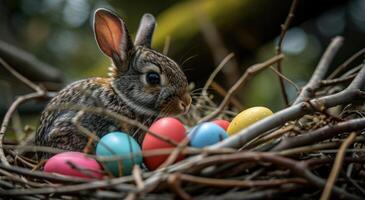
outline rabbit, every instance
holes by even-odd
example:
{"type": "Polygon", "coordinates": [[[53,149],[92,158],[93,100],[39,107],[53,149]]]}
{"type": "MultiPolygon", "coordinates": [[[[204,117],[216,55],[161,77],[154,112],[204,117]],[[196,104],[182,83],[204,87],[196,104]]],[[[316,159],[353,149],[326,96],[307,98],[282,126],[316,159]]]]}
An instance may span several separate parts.
{"type": "MultiPolygon", "coordinates": [[[[39,126],[35,136],[35,145],[48,146],[70,151],[82,151],[87,145],[89,138],[74,125],[73,120],[79,110],[70,108],[77,106],[91,109],[98,107],[138,121],[149,127],[158,117],[179,115],[187,112],[191,103],[191,97],[188,91],[188,83],[185,75],[178,64],[163,54],[151,49],[151,42],[155,26],[155,18],[150,14],[143,15],[133,44],[124,21],[112,11],[102,8],[95,10],[93,27],[95,39],[102,53],[109,57],[113,63],[110,69],[109,77],[105,78],[97,77],[74,82],[62,89],[48,104],[42,113],[39,126]]],[[[112,131],[122,131],[131,135],[141,144],[145,133],[137,128],[128,124],[122,124],[114,118],[98,113],[85,112],[79,117],[79,124],[98,136],[99,138],[112,131]]],[[[51,156],[47,153],[43,153],[40,158],[46,158],[51,156]]],[[[95,140],[91,146],[95,147],[95,140]]]]}

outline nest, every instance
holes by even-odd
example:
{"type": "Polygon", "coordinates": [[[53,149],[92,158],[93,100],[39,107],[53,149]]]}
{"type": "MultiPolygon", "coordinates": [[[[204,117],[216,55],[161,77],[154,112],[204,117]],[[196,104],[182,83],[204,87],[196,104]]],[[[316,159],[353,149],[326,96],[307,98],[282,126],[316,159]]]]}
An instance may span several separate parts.
{"type": "MultiPolygon", "coordinates": [[[[176,145],[174,150],[149,152],[149,155],[169,154],[167,161],[157,170],[149,172],[135,166],[132,176],[111,177],[100,180],[92,180],[47,173],[39,170],[42,164],[23,153],[40,151],[56,153],[60,150],[43,147],[38,147],[21,144],[8,144],[1,142],[0,151],[0,193],[4,198],[35,199],[72,199],[76,198],[95,199],[123,198],[134,199],[167,199],[176,198],[187,199],[196,198],[243,199],[292,198],[315,199],[319,198],[328,199],[332,196],[348,199],[361,199],[365,197],[364,166],[365,158],[363,147],[365,140],[365,112],[362,106],[365,92],[361,90],[365,85],[365,63],[354,67],[351,61],[363,54],[363,50],[351,58],[325,78],[331,61],[342,42],[342,38],[338,37],[333,39],[320,61],[309,82],[305,85],[292,105],[242,130],[237,134],[215,145],[202,149],[191,148],[186,141],[176,145]],[[174,163],[180,153],[190,155],[185,160],[174,163]]],[[[233,93],[253,75],[283,60],[283,55],[279,54],[264,62],[251,66],[226,94],[222,102],[218,106],[210,99],[207,89],[215,76],[210,78],[190,112],[192,116],[181,119],[187,124],[195,124],[215,118],[230,118],[235,111],[235,107],[228,107],[233,93]],[[216,108],[211,112],[201,108],[208,106],[216,108]]],[[[35,98],[52,96],[52,94],[44,90],[13,70],[6,63],[2,62],[4,66],[36,92],[19,97],[8,110],[1,128],[1,141],[7,128],[10,118],[20,103],[35,98]]],[[[124,122],[137,124],[136,122],[120,117],[124,122]]],[[[227,59],[219,66],[224,66],[227,59]]]]}
{"type": "MultiPolygon", "coordinates": [[[[138,199],[262,199],[274,198],[283,199],[328,199],[332,197],[348,199],[365,199],[365,157],[363,149],[365,142],[365,112],[364,108],[365,64],[354,66],[353,61],[364,54],[364,49],[347,60],[326,77],[331,62],[342,43],[342,38],[336,37],[332,41],[323,55],[309,82],[301,89],[299,95],[291,105],[252,125],[233,136],[215,145],[202,149],[190,148],[187,141],[177,144],[175,149],[147,153],[151,155],[169,154],[169,158],[159,169],[149,172],[135,165],[132,175],[120,177],[108,177],[102,180],[86,179],[47,173],[40,170],[43,163],[34,160],[25,153],[43,152],[56,153],[62,151],[46,147],[31,146],[26,143],[16,143],[8,144],[3,141],[10,119],[18,106],[25,101],[36,98],[52,97],[51,93],[33,83],[14,70],[1,59],[1,64],[22,82],[32,88],[35,92],[21,96],[15,100],[4,117],[0,132],[0,193],[2,198],[7,199],[138,199]],[[175,163],[179,153],[188,155],[186,159],[175,163]]],[[[286,78],[280,72],[280,63],[283,58],[279,48],[278,54],[264,62],[249,67],[232,88],[226,92],[221,103],[217,104],[211,99],[207,90],[215,76],[229,59],[224,59],[210,78],[192,108],[189,116],[182,119],[185,124],[191,125],[217,118],[231,118],[236,111],[232,97],[235,91],[257,73],[276,64],[279,70],[277,72],[283,82],[286,78]],[[215,108],[211,111],[201,108],[215,108]]],[[[119,120],[148,129],[137,122],[120,116],[119,120]]],[[[282,36],[286,34],[284,28],[282,36]]]]}

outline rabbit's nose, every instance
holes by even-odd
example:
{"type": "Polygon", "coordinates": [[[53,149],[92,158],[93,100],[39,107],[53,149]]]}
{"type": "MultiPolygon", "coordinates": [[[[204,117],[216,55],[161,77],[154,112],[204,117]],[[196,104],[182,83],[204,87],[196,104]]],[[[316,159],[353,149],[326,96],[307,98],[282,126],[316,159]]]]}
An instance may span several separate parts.
{"type": "Polygon", "coordinates": [[[191,103],[192,99],[189,93],[185,93],[182,97],[179,103],[180,108],[185,114],[188,111],[191,103]]]}

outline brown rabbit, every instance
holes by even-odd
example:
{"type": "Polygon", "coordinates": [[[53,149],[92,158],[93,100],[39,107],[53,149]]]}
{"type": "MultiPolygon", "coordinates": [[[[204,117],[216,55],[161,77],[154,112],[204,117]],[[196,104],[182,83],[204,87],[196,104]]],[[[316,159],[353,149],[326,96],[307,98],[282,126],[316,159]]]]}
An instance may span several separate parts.
{"type": "MultiPolygon", "coordinates": [[[[144,14],[134,44],[131,39],[124,21],[111,11],[104,9],[97,9],[94,15],[94,32],[96,40],[101,51],[111,59],[113,64],[108,78],[91,78],[75,82],[60,91],[58,95],[52,99],[43,112],[40,121],[40,125],[37,131],[35,141],[35,145],[49,146],[67,150],[80,151],[86,146],[88,139],[86,135],[76,128],[72,121],[78,110],[61,108],[68,106],[101,107],[136,120],[148,126],[158,117],[162,116],[179,114],[187,111],[191,102],[191,98],[187,90],[187,81],[186,77],[178,65],[171,59],[151,49],[151,41],[155,25],[155,18],[150,14],[144,14]]],[[[80,119],[80,124],[100,137],[112,131],[119,130],[131,134],[140,144],[144,137],[144,133],[135,127],[125,124],[120,125],[115,119],[99,114],[85,112],[80,119]]],[[[42,157],[48,157],[48,154],[43,154],[42,157]]]]}

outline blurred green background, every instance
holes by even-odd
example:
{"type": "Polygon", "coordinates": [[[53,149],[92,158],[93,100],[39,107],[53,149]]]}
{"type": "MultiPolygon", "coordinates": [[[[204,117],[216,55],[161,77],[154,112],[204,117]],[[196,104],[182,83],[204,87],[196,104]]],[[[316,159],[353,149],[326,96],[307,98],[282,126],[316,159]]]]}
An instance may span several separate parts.
{"type": "MultiPolygon", "coordinates": [[[[232,52],[236,55],[217,77],[217,83],[227,90],[251,64],[263,61],[275,54],[275,44],[280,33],[280,26],[287,16],[291,0],[188,0],[184,1],[172,0],[137,0],[131,1],[115,0],[0,0],[0,55],[21,73],[36,82],[41,83],[51,90],[58,90],[72,81],[93,76],[105,76],[110,61],[101,54],[94,40],[92,29],[92,14],[95,9],[101,7],[112,9],[125,19],[130,32],[134,36],[138,26],[140,17],[147,12],[154,14],[157,19],[158,25],[154,36],[153,47],[161,52],[167,41],[169,48],[168,55],[181,64],[190,82],[194,83],[196,88],[201,88],[213,70],[226,55],[232,52]],[[7,56],[6,52],[14,47],[21,49],[35,57],[41,64],[32,65],[7,56]]],[[[365,45],[364,35],[365,29],[365,0],[325,0],[321,1],[300,0],[293,22],[284,40],[283,52],[286,56],[283,64],[284,74],[300,86],[306,82],[331,38],[337,35],[343,35],[346,43],[332,65],[333,68],[365,45]]],[[[239,90],[236,96],[244,107],[259,105],[267,106],[275,111],[284,107],[277,78],[273,71],[267,70],[253,78],[248,85],[239,90]]],[[[4,69],[0,68],[0,105],[0,113],[2,117],[7,108],[16,95],[27,93],[29,90],[12,77],[4,69]]],[[[22,113],[38,116],[47,101],[34,101],[19,108],[22,113]]],[[[286,82],[286,88],[292,101],[298,91],[286,82]]],[[[218,103],[222,98],[217,94],[215,99],[218,103]]]]}

